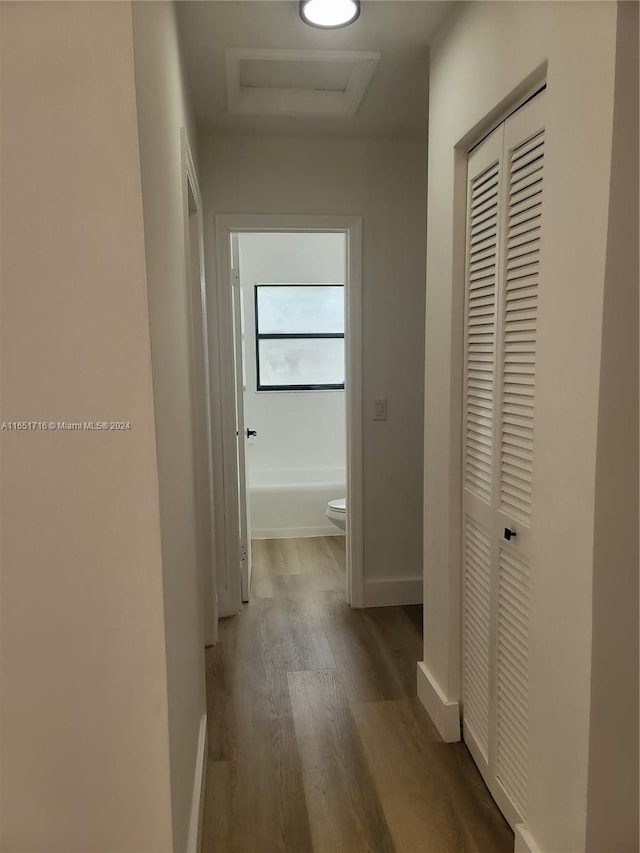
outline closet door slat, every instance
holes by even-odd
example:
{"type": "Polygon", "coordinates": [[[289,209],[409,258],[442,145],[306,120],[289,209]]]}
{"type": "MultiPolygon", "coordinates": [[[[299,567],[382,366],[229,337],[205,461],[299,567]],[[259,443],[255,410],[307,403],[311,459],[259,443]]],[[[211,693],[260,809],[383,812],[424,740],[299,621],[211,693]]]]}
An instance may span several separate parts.
{"type": "Polygon", "coordinates": [[[490,632],[490,596],[491,550],[490,534],[467,515],[465,521],[464,540],[465,544],[464,575],[463,651],[465,663],[463,673],[463,711],[465,724],[471,731],[486,760],[489,748],[490,664],[489,638],[490,632]]]}
{"type": "Polygon", "coordinates": [[[469,192],[468,231],[465,366],[465,487],[487,503],[491,499],[493,455],[493,416],[481,422],[471,415],[472,407],[480,405],[492,413],[494,406],[494,393],[496,305],[498,196],[500,187],[500,163],[495,161],[470,180],[469,192]],[[482,395],[478,394],[480,380],[482,395]],[[479,453],[482,465],[478,467],[479,453]]]}
{"type": "Polygon", "coordinates": [[[496,776],[517,808],[523,819],[526,819],[527,797],[528,745],[528,669],[529,565],[521,556],[509,552],[507,545],[500,548],[499,567],[497,645],[496,713],[497,717],[496,736],[496,776]]]}
{"type": "MultiPolygon", "coordinates": [[[[521,384],[524,376],[529,378],[531,409],[534,400],[540,251],[539,234],[529,243],[522,243],[522,231],[514,233],[513,226],[526,197],[531,217],[537,221],[541,219],[542,191],[544,167],[544,133],[543,130],[511,150],[507,165],[508,198],[506,216],[505,268],[502,331],[503,364],[502,387],[503,404],[509,389],[515,384],[521,384]]],[[[534,417],[514,423],[503,410],[501,419],[500,504],[502,511],[515,518],[530,524],[533,489],[533,467],[516,479],[509,462],[513,455],[533,459],[534,417]]]]}

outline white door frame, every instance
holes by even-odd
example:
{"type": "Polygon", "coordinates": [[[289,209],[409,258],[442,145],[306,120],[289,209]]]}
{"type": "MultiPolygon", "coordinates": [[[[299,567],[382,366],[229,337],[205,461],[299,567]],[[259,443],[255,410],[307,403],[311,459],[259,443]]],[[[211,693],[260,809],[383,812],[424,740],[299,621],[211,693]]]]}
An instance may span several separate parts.
{"type": "Polygon", "coordinates": [[[237,485],[236,424],[234,398],[233,337],[231,278],[231,234],[235,232],[343,232],[347,238],[346,327],[346,384],[347,474],[347,569],[346,596],[352,607],[364,607],[363,580],[363,429],[362,406],[362,219],[355,216],[331,216],[236,214],[224,214],[215,216],[219,354],[220,364],[220,403],[224,504],[224,531],[218,531],[218,535],[225,535],[227,564],[220,567],[223,576],[219,591],[220,616],[236,614],[241,606],[239,535],[239,502],[237,485]]]}
{"type": "Polygon", "coordinates": [[[200,594],[203,639],[204,645],[214,644],[218,638],[218,603],[215,558],[212,449],[211,436],[211,397],[206,285],[205,276],[203,210],[199,185],[186,129],[180,129],[181,174],[185,272],[185,295],[187,307],[191,386],[190,391],[193,421],[194,477],[199,590],[200,594]],[[207,486],[208,494],[203,496],[199,487],[199,467],[205,461],[207,466],[207,486]],[[191,256],[191,216],[196,217],[197,241],[197,259],[191,256]],[[198,433],[197,417],[203,418],[206,446],[203,459],[202,437],[198,433]],[[202,565],[202,538],[207,536],[208,542],[204,552],[208,555],[209,565],[202,565]],[[196,335],[201,335],[203,365],[197,365],[198,351],[196,335]],[[204,388],[198,389],[196,384],[200,366],[203,372],[204,388]],[[197,286],[199,293],[195,293],[193,265],[197,265],[197,286]],[[203,518],[202,505],[206,506],[207,521],[203,518]],[[200,312],[196,311],[195,299],[199,299],[200,312]],[[198,411],[199,400],[205,411],[198,411]],[[199,317],[200,328],[196,328],[195,324],[199,317]],[[198,394],[202,389],[203,397],[198,394]]]}

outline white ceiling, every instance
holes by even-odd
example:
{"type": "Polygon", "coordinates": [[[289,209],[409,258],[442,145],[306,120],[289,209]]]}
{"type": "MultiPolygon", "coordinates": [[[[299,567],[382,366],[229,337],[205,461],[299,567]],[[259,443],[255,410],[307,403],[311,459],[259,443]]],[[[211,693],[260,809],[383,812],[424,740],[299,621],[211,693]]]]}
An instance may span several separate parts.
{"type": "Polygon", "coordinates": [[[428,43],[453,6],[452,0],[363,0],[360,18],[352,25],[341,30],[327,31],[306,26],[299,18],[297,0],[184,0],[177,4],[182,46],[197,124],[202,131],[223,134],[403,138],[423,139],[426,133],[428,85],[428,43]],[[374,51],[382,55],[355,117],[305,118],[301,117],[232,115],[228,113],[224,50],[229,48],[262,48],[296,50],[374,51]]]}

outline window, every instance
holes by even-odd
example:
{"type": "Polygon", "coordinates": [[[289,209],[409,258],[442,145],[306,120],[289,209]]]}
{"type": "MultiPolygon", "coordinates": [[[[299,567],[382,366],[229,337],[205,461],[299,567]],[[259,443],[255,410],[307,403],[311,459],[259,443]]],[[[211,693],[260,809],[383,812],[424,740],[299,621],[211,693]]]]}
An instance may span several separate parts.
{"type": "Polygon", "coordinates": [[[287,284],[256,284],[255,289],[255,310],[257,391],[344,389],[345,364],[344,341],[344,286],[331,284],[313,285],[287,284]]]}

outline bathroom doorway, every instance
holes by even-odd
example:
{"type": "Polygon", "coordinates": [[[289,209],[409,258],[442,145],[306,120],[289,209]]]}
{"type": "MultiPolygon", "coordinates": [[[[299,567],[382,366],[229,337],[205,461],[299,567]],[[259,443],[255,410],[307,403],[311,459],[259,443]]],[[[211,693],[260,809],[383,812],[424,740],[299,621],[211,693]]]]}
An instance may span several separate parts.
{"type": "Polygon", "coordinates": [[[220,324],[223,380],[227,379],[226,431],[225,456],[225,530],[227,542],[227,607],[231,613],[250,600],[252,574],[251,539],[281,541],[331,537],[331,550],[338,551],[346,533],[345,596],[354,607],[362,606],[362,470],[360,258],[360,220],[350,218],[222,216],[216,218],[219,274],[218,313],[220,324]],[[225,359],[223,328],[229,330],[225,359]]]}

